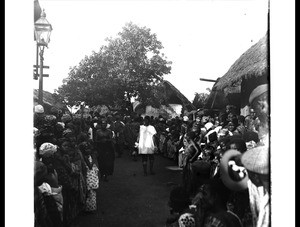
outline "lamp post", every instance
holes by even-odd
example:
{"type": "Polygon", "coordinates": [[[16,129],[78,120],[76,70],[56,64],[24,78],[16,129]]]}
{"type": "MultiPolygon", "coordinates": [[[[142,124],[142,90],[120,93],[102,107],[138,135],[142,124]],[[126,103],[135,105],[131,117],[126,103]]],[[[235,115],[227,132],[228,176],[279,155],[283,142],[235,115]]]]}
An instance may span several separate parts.
{"type": "Polygon", "coordinates": [[[39,87],[39,104],[43,105],[43,62],[44,58],[43,56],[45,45],[48,49],[48,44],[50,41],[50,36],[52,29],[52,25],[47,21],[45,11],[43,10],[41,14],[41,17],[35,22],[34,27],[35,37],[37,44],[37,49],[39,49],[40,62],[39,87]]]}

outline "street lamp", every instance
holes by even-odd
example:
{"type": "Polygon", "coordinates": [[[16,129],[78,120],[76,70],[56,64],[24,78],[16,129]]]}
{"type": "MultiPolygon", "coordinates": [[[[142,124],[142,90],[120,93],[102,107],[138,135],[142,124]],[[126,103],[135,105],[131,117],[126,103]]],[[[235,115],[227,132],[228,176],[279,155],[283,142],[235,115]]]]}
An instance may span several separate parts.
{"type": "MultiPolygon", "coordinates": [[[[40,63],[40,67],[39,84],[39,104],[43,105],[43,60],[44,60],[43,56],[45,45],[48,49],[48,44],[50,41],[50,37],[52,29],[52,25],[47,21],[46,16],[44,9],[43,10],[41,14],[41,17],[35,22],[34,27],[35,38],[37,43],[37,49],[37,53],[38,51],[39,48],[40,63]]],[[[38,58],[38,53],[37,56],[38,58]]]]}

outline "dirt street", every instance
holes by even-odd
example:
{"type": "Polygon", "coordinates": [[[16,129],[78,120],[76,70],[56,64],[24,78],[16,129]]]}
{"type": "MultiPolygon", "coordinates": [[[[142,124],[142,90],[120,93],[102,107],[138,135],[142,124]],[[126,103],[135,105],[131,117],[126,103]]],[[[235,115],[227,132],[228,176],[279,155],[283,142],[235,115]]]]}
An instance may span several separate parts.
{"type": "Polygon", "coordinates": [[[156,174],[152,175],[144,176],[142,168],[141,157],[135,162],[127,155],[123,155],[122,158],[115,158],[115,166],[114,175],[109,177],[109,182],[100,181],[100,187],[97,193],[98,210],[96,214],[80,215],[74,222],[73,227],[146,227],[163,227],[169,213],[169,209],[167,204],[170,192],[173,186],[181,183],[181,171],[176,168],[176,162],[158,155],[155,156],[154,170],[156,174]]]}

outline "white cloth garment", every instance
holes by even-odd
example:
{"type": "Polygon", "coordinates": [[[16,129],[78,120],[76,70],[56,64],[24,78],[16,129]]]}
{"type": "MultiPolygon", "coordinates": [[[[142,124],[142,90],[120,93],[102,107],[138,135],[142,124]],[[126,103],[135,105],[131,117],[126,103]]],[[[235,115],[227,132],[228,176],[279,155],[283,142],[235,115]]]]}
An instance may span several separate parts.
{"type": "Polygon", "coordinates": [[[142,125],[140,126],[139,137],[139,144],[138,146],[139,154],[154,154],[154,152],[155,146],[153,141],[153,137],[156,133],[156,132],[155,128],[151,125],[145,126],[146,125],[142,125]]]}
{"type": "Polygon", "coordinates": [[[258,187],[256,186],[249,179],[248,184],[250,206],[252,214],[253,221],[253,225],[257,227],[269,227],[270,225],[270,198],[268,193],[264,190],[263,186],[258,187]]]}
{"type": "Polygon", "coordinates": [[[91,127],[90,127],[88,131],[88,133],[89,139],[93,140],[93,131],[91,127]]]}

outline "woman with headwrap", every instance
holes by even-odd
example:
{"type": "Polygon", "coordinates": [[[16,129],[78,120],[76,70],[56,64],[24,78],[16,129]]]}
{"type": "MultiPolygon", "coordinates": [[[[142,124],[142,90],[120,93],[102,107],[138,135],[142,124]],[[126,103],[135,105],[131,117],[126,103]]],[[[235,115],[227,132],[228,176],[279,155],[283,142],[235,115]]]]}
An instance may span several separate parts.
{"type": "Polygon", "coordinates": [[[38,128],[39,130],[45,123],[45,118],[44,107],[41,105],[36,105],[34,108],[34,127],[38,128]]]}
{"type": "MultiPolygon", "coordinates": [[[[86,197],[86,184],[85,177],[86,173],[85,162],[82,154],[80,150],[72,143],[71,143],[68,151],[69,159],[70,157],[70,162],[74,172],[73,179],[74,186],[77,188],[76,196],[76,200],[77,211],[75,212],[79,213],[85,207],[86,197]]],[[[62,147],[66,145],[67,144],[63,142],[62,147]]]]}
{"type": "Polygon", "coordinates": [[[61,187],[57,188],[52,184],[48,181],[47,177],[49,173],[47,166],[43,162],[39,161],[35,161],[34,166],[34,211],[35,219],[34,226],[37,227],[57,227],[55,226],[62,227],[63,225],[62,215],[63,213],[62,206],[63,202],[63,198],[61,194],[61,187]]]}
{"type": "Polygon", "coordinates": [[[49,143],[43,143],[40,148],[40,154],[41,160],[45,165],[47,169],[47,174],[43,177],[42,182],[43,180],[43,184],[39,186],[39,188],[43,193],[45,202],[51,204],[51,205],[48,209],[48,213],[52,216],[55,221],[55,226],[62,226],[63,222],[63,204],[62,187],[58,182],[58,177],[57,173],[52,164],[53,156],[57,151],[57,146],[53,144],[49,143]]]}
{"type": "Polygon", "coordinates": [[[57,148],[57,152],[55,152],[51,158],[46,161],[50,162],[55,170],[56,170],[58,179],[58,184],[62,186],[62,192],[64,200],[63,209],[64,210],[63,214],[63,218],[64,226],[69,226],[72,221],[79,213],[83,205],[82,200],[86,201],[84,199],[85,191],[81,188],[84,188],[81,175],[80,170],[76,164],[74,151],[76,153],[73,143],[67,139],[64,139],[61,144],[61,146],[57,148]]]}
{"type": "Polygon", "coordinates": [[[39,152],[40,146],[44,143],[48,142],[54,144],[58,143],[57,142],[57,139],[55,133],[56,117],[53,115],[44,115],[44,121],[42,125],[40,125],[38,132],[38,133],[35,138],[35,143],[37,150],[37,157],[39,160],[39,152]]]}

